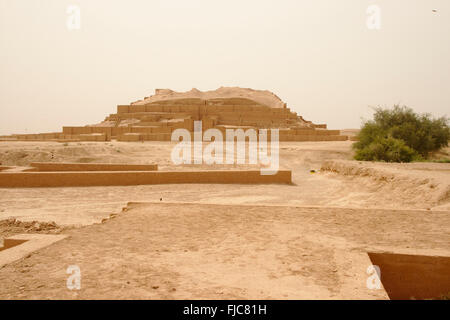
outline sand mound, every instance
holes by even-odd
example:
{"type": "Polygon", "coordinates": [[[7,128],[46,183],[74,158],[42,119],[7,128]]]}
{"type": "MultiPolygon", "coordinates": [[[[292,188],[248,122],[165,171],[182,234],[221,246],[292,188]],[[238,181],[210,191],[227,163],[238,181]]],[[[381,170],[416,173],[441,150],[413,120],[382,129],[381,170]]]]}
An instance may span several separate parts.
{"type": "MultiPolygon", "coordinates": [[[[450,185],[449,172],[442,170],[439,172],[432,172],[430,168],[423,168],[424,165],[418,166],[415,164],[395,164],[363,162],[340,160],[326,161],[322,164],[321,171],[336,173],[347,178],[354,179],[355,183],[370,187],[379,194],[389,195],[390,200],[407,205],[417,206],[418,205],[427,205],[430,207],[441,205],[449,204],[450,200],[450,185]]],[[[427,163],[427,167],[439,166],[439,164],[427,163]]]]}
{"type": "Polygon", "coordinates": [[[286,105],[280,98],[270,91],[264,90],[256,90],[248,88],[232,87],[220,87],[219,89],[210,91],[203,92],[194,88],[192,90],[185,92],[178,92],[168,89],[156,89],[154,95],[132,103],[135,105],[140,105],[164,100],[185,99],[190,99],[194,98],[206,100],[210,99],[227,98],[244,98],[252,100],[264,105],[274,108],[282,108],[286,105]]]}
{"type": "Polygon", "coordinates": [[[64,161],[68,162],[69,160],[73,162],[87,162],[82,160],[93,154],[90,149],[83,146],[68,146],[66,147],[60,144],[53,145],[50,147],[41,144],[40,146],[33,148],[32,147],[26,148],[19,148],[10,150],[0,151],[0,160],[4,165],[17,166],[27,166],[33,162],[60,162],[64,161]]]}
{"type": "Polygon", "coordinates": [[[26,233],[35,233],[56,234],[62,232],[62,227],[58,226],[55,222],[51,222],[31,221],[28,222],[16,220],[15,218],[9,218],[11,219],[0,220],[0,247],[3,246],[3,239],[15,234],[26,233]]]}

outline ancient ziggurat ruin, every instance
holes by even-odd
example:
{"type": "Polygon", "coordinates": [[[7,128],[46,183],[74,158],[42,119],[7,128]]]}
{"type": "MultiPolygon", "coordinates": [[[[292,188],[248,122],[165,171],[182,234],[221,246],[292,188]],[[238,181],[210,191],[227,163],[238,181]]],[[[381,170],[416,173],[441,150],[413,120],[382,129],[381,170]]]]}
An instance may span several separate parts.
{"type": "Polygon", "coordinates": [[[62,132],[31,134],[14,134],[5,138],[15,140],[91,141],[109,141],[113,139],[120,141],[170,141],[172,132],[179,128],[184,128],[190,131],[194,131],[194,121],[202,121],[202,131],[214,128],[221,130],[225,134],[226,129],[279,129],[279,141],[336,141],[347,140],[347,136],[340,135],[340,130],[327,130],[326,124],[315,124],[302,118],[290,110],[284,102],[271,92],[239,88],[221,88],[214,91],[202,92],[195,89],[184,93],[180,93],[165,89],[157,89],[154,95],[128,105],[117,105],[117,113],[111,114],[102,122],[94,125],[80,126],[64,126],[62,132]]]}

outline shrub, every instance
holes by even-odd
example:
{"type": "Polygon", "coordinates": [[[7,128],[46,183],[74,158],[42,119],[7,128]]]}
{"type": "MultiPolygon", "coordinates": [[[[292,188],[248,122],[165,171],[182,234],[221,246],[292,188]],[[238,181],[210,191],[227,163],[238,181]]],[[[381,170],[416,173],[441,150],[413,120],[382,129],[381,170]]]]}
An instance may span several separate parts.
{"type": "Polygon", "coordinates": [[[374,120],[369,120],[364,123],[358,136],[359,140],[353,146],[356,151],[355,159],[360,160],[369,160],[395,162],[408,162],[428,157],[430,153],[448,145],[448,141],[450,137],[450,129],[448,125],[448,119],[444,117],[433,120],[429,114],[419,115],[414,113],[412,109],[405,107],[396,106],[392,109],[375,108],[374,120]]]}
{"type": "Polygon", "coordinates": [[[375,140],[363,148],[356,151],[355,159],[358,160],[379,161],[392,162],[409,162],[420,158],[419,154],[414,150],[406,145],[403,140],[397,139],[390,137],[386,138],[377,136],[375,140]]]}

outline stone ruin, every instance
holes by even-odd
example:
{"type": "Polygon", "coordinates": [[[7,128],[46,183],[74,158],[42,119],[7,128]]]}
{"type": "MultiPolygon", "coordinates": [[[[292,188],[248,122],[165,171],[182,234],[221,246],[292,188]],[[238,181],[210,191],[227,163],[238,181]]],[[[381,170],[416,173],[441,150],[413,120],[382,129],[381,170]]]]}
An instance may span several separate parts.
{"type": "Polygon", "coordinates": [[[280,130],[279,135],[280,141],[339,141],[348,140],[347,136],[341,135],[339,130],[327,130],[326,124],[315,124],[306,120],[289,109],[283,101],[271,92],[233,87],[229,88],[223,87],[213,91],[202,92],[196,89],[181,93],[166,89],[157,89],[154,95],[127,105],[117,105],[117,112],[106,117],[104,121],[98,124],[83,126],[63,126],[62,132],[33,134],[16,134],[1,138],[15,140],[47,140],[64,142],[79,141],[109,141],[113,139],[120,141],[170,141],[172,132],[180,127],[192,132],[194,128],[194,121],[202,121],[202,130],[213,128],[221,130],[225,135],[225,129],[265,129],[276,128],[280,130]]]}

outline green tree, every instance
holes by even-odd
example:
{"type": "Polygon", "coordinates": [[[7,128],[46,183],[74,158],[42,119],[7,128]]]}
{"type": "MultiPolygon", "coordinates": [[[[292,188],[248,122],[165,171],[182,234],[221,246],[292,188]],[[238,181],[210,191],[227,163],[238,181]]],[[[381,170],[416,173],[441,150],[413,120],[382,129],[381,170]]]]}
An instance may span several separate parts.
{"type": "Polygon", "coordinates": [[[365,160],[395,162],[408,162],[428,157],[432,151],[436,151],[447,145],[450,137],[450,129],[448,123],[448,118],[444,117],[433,119],[430,114],[417,114],[410,108],[396,105],[391,109],[375,108],[374,120],[365,121],[358,135],[359,141],[352,145],[356,152],[355,159],[360,160],[365,160]]]}

